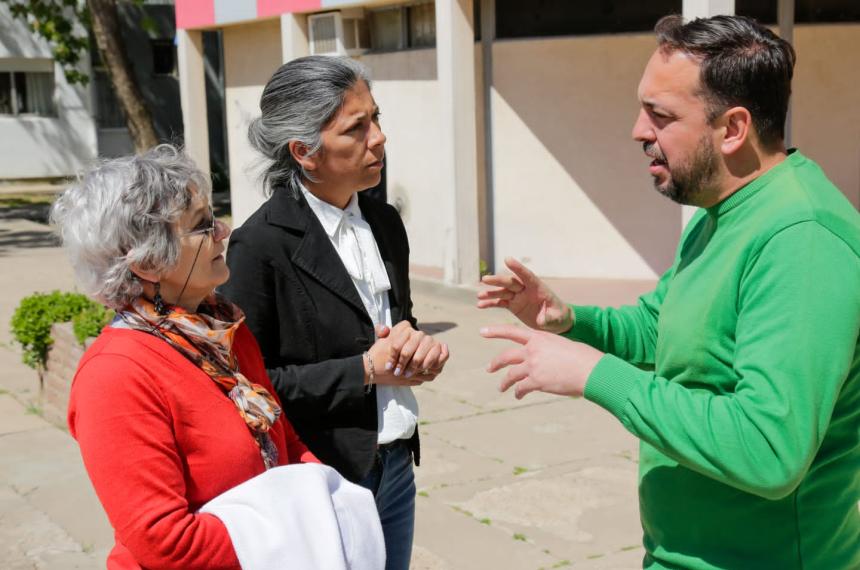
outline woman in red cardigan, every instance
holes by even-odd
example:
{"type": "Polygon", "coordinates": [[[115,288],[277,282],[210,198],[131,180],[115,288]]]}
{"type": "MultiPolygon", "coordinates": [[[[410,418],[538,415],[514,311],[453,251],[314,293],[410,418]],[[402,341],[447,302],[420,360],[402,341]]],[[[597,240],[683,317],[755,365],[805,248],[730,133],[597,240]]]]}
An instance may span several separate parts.
{"type": "Polygon", "coordinates": [[[107,161],[83,176],[59,198],[51,212],[83,289],[118,313],[83,356],[73,383],[68,418],[71,433],[78,441],[88,474],[115,530],[116,545],[107,559],[108,569],[173,568],[231,569],[240,567],[228,533],[220,519],[196,511],[209,500],[276,465],[317,461],[300,440],[283,414],[266,373],[258,346],[245,324],[241,310],[212,292],[230,276],[223,255],[230,229],[213,216],[210,187],[204,175],[179,151],[165,144],[142,155],[107,161]]]}

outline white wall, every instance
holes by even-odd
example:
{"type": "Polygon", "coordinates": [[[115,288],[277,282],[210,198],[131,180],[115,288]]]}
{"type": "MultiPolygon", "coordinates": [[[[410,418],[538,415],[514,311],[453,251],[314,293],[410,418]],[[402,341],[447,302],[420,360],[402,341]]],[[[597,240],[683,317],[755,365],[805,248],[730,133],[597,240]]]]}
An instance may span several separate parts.
{"type": "Polygon", "coordinates": [[[454,220],[450,216],[448,204],[453,202],[453,188],[445,187],[443,174],[440,169],[439,145],[444,132],[440,123],[441,105],[436,66],[436,50],[424,49],[378,54],[365,55],[359,59],[370,68],[373,82],[373,94],[381,111],[381,124],[386,137],[388,202],[399,206],[410,240],[410,263],[427,274],[440,278],[445,259],[444,245],[453,229],[454,220]]]}
{"type": "Polygon", "coordinates": [[[860,208],[860,24],[848,25],[802,25],[795,28],[794,36],[797,59],[793,89],[792,129],[794,146],[821,165],[828,176],[842,191],[856,207],[860,208]]]}
{"type": "Polygon", "coordinates": [[[223,46],[225,73],[225,101],[231,189],[231,206],[234,226],[240,226],[264,201],[262,183],[258,176],[261,155],[252,149],[247,138],[248,126],[251,120],[260,115],[259,101],[265,84],[281,63],[282,54],[280,20],[274,19],[247,24],[225,27],[223,31],[223,46]]]}
{"type": "MultiPolygon", "coordinates": [[[[496,267],[500,267],[504,256],[513,255],[527,260],[539,273],[547,276],[652,279],[670,265],[681,228],[680,208],[654,192],[640,146],[629,138],[637,110],[636,89],[642,69],[654,46],[650,33],[639,36],[599,37],[497,42],[494,48],[493,132],[494,136],[494,210],[496,267]]],[[[453,201],[453,189],[445,187],[438,154],[443,135],[435,49],[364,55],[361,59],[372,71],[374,95],[382,111],[382,127],[388,137],[388,201],[400,205],[410,239],[412,266],[420,273],[440,277],[445,261],[445,246],[454,223],[445,205],[453,201]]],[[[478,133],[482,134],[480,68],[478,64],[478,133]]],[[[478,149],[479,185],[483,184],[483,149],[478,149]]],[[[479,45],[475,56],[480,63],[479,45]]]]}
{"type": "Polygon", "coordinates": [[[655,46],[652,34],[497,41],[493,54],[493,86],[494,212],[496,267],[506,255],[524,259],[539,274],[553,277],[651,279],[670,267],[681,228],[680,208],[654,191],[641,147],[630,135],[638,109],[636,90],[642,71],[655,46]]]}
{"type": "MultiPolygon", "coordinates": [[[[525,259],[543,276],[645,279],[657,276],[670,265],[681,227],[678,207],[653,191],[640,147],[629,138],[637,110],[636,91],[641,72],[655,45],[651,33],[569,38],[498,41],[494,47],[493,133],[494,155],[494,209],[496,265],[508,254],[525,259]]],[[[856,207],[860,207],[860,62],[860,25],[798,25],[794,35],[798,57],[793,88],[793,144],[816,161],[856,207]]]]}
{"type": "MultiPolygon", "coordinates": [[[[654,191],[641,148],[629,135],[638,110],[636,90],[643,69],[655,46],[652,33],[499,41],[494,44],[493,94],[494,210],[496,267],[509,254],[525,260],[541,275],[556,277],[629,279],[653,279],[670,266],[682,227],[681,208],[654,191]]],[[[373,92],[382,112],[382,125],[387,137],[389,202],[401,204],[412,250],[411,263],[425,274],[441,277],[445,243],[454,223],[444,206],[453,200],[453,188],[445,188],[437,156],[442,135],[435,49],[364,55],[360,59],[372,70],[373,92]]],[[[794,143],[819,163],[855,205],[860,204],[860,105],[856,105],[860,74],[860,26],[799,26],[794,33],[799,54],[794,87],[794,143]]],[[[238,225],[263,201],[258,181],[248,174],[256,156],[246,142],[247,122],[259,113],[258,102],[264,84],[281,60],[278,21],[224,28],[227,99],[234,219],[238,225]]],[[[483,158],[480,147],[478,155],[479,184],[483,158]]],[[[478,128],[482,133],[479,91],[478,128]]]]}
{"type": "MultiPolygon", "coordinates": [[[[59,65],[53,65],[56,84],[55,99],[58,117],[18,117],[0,116],[0,179],[18,179],[59,177],[72,175],[96,157],[96,128],[90,109],[89,87],[69,86],[59,65]]],[[[0,4],[0,63],[5,68],[37,58],[44,60],[51,58],[50,50],[44,42],[37,41],[22,22],[12,17],[5,4],[0,4]]],[[[85,62],[82,71],[89,72],[85,62]]]]}

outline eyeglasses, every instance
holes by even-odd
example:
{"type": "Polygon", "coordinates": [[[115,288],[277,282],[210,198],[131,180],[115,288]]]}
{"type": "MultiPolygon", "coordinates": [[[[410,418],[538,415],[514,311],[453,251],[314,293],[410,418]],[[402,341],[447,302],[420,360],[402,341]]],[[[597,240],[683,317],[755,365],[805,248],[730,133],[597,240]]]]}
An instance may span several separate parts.
{"type": "Polygon", "coordinates": [[[198,223],[196,227],[181,234],[182,237],[201,235],[214,235],[217,228],[217,221],[214,215],[214,211],[210,205],[209,212],[209,216],[204,218],[198,223]]]}

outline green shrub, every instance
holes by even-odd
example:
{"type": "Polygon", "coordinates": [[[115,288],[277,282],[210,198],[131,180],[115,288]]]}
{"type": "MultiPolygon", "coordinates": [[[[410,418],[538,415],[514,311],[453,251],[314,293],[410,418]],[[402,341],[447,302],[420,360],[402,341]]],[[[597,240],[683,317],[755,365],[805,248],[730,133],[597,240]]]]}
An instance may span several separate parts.
{"type": "Polygon", "coordinates": [[[85,340],[88,338],[97,336],[101,331],[113,318],[115,314],[114,311],[96,303],[91,303],[91,305],[75,316],[72,320],[74,334],[78,342],[83,345],[85,340]]]}
{"type": "MultiPolygon", "coordinates": [[[[14,338],[23,348],[23,360],[28,366],[39,369],[44,368],[48,349],[52,343],[49,330],[54,323],[70,321],[85,311],[97,315],[96,309],[102,309],[102,316],[106,316],[105,310],[82,294],[54,291],[50,293],[37,293],[24,298],[14,312],[11,322],[11,331],[14,338]]],[[[82,317],[81,331],[89,332],[95,330],[96,316],[82,317]]]]}

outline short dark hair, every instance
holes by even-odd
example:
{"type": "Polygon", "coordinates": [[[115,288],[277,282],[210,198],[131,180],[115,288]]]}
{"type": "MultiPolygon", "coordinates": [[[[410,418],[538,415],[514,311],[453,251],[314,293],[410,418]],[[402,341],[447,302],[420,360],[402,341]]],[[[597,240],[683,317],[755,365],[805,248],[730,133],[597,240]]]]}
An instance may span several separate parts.
{"type": "Polygon", "coordinates": [[[771,147],[782,142],[796,55],[792,45],[752,18],[741,16],[716,16],[708,18],[697,18],[685,24],[681,15],[670,15],[659,20],[655,27],[659,48],[667,53],[678,51],[689,54],[700,61],[700,81],[710,121],[732,106],[741,106],[749,110],[759,139],[764,146],[771,147]]]}

